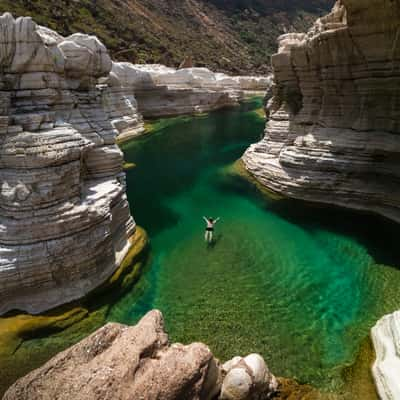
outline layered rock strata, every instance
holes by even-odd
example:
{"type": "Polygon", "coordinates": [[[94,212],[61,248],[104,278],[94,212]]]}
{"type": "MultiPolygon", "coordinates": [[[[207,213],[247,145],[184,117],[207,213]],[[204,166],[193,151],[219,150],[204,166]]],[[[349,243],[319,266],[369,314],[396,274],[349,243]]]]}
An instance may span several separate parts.
{"type": "Polygon", "coordinates": [[[244,97],[247,92],[265,92],[271,84],[271,79],[267,77],[253,77],[249,76],[233,77],[219,73],[215,73],[205,68],[185,68],[177,70],[160,65],[135,65],[128,63],[113,63],[112,74],[117,77],[122,86],[130,89],[137,99],[140,113],[145,117],[157,117],[206,112],[217,109],[237,105],[244,97]]]}
{"type": "Polygon", "coordinates": [[[267,124],[265,137],[258,143],[251,146],[243,157],[246,168],[268,189],[290,197],[374,212],[400,222],[400,11],[400,3],[396,1],[339,0],[330,14],[319,19],[307,34],[289,34],[279,37],[279,53],[272,57],[274,76],[273,97],[268,106],[270,119],[267,124]]]}
{"type": "MultiPolygon", "coordinates": [[[[106,49],[98,39],[92,36],[77,34],[64,38],[51,30],[38,26],[29,18],[14,19],[9,13],[0,17],[0,222],[0,314],[12,310],[22,310],[32,313],[37,313],[83,296],[105,281],[119,266],[130,246],[128,238],[135,232],[135,222],[130,214],[125,192],[125,179],[122,169],[123,155],[115,143],[120,116],[103,103],[121,103],[120,94],[111,90],[105,93],[96,87],[99,78],[109,75],[112,63],[106,49]]],[[[129,120],[121,129],[129,125],[129,120]]]]}
{"type": "Polygon", "coordinates": [[[190,345],[169,344],[168,336],[165,332],[163,317],[159,311],[154,310],[145,315],[136,326],[132,327],[110,323],[79,343],[54,357],[42,367],[30,373],[16,382],[4,395],[3,400],[69,399],[89,400],[106,399],[135,400],[141,399],[152,400],[209,400],[213,399],[246,400],[258,400],[271,398],[277,388],[277,382],[266,366],[261,356],[253,354],[243,358],[237,357],[221,367],[207,346],[198,342],[190,345]]]}
{"type": "Polygon", "coordinates": [[[376,354],[376,360],[372,369],[375,382],[379,396],[381,400],[387,400],[400,399],[400,383],[398,374],[400,370],[400,310],[392,314],[384,316],[371,330],[371,335],[376,354]]]}

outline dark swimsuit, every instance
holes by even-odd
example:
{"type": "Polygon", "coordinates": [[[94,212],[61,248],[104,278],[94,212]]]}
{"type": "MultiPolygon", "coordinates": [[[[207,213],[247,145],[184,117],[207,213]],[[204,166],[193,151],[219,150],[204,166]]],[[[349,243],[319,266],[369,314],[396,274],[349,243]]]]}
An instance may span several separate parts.
{"type": "Polygon", "coordinates": [[[214,228],[210,227],[208,227],[207,226],[206,231],[210,231],[210,232],[214,231],[214,228]]]}

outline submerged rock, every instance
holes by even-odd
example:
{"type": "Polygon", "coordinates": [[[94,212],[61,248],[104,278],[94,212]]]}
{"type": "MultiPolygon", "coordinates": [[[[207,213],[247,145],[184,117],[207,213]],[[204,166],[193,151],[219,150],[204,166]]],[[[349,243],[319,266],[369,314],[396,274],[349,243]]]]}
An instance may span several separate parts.
{"type": "Polygon", "coordinates": [[[84,340],[53,358],[43,366],[17,381],[4,395],[4,400],[74,399],[85,400],[113,400],[117,399],[134,400],[144,399],[149,400],[182,400],[187,399],[210,400],[216,396],[220,389],[220,374],[217,363],[208,347],[203,344],[197,343],[186,346],[179,344],[170,345],[164,327],[163,317],[159,311],[150,311],[134,328],[118,324],[108,324],[84,340]]]}
{"type": "MultiPolygon", "coordinates": [[[[0,314],[13,310],[22,310],[32,313],[37,313],[84,296],[107,280],[121,264],[131,245],[129,239],[135,233],[135,223],[130,213],[125,191],[125,177],[122,170],[123,155],[115,143],[119,115],[103,104],[104,96],[96,86],[99,77],[108,75],[111,69],[111,60],[106,49],[96,37],[78,34],[64,38],[49,29],[40,27],[30,18],[14,18],[6,12],[0,19],[2,42],[0,51],[0,314]]],[[[109,92],[106,96],[108,100],[117,94],[109,92]]],[[[123,102],[120,97],[114,103],[123,102]]]]}
{"type": "Polygon", "coordinates": [[[399,378],[400,364],[400,310],[394,313],[383,317],[371,330],[371,335],[376,354],[376,360],[373,365],[372,370],[376,386],[381,400],[391,400],[400,399],[400,382],[399,378]]]}
{"type": "Polygon", "coordinates": [[[400,222],[400,187],[398,183],[400,170],[400,53],[399,28],[400,3],[396,1],[364,0],[342,0],[337,2],[330,14],[319,19],[307,34],[287,34],[279,37],[279,53],[272,57],[274,76],[273,98],[269,101],[268,110],[270,117],[264,138],[258,143],[251,146],[243,157],[247,168],[266,188],[290,197],[375,212],[400,222]]]}

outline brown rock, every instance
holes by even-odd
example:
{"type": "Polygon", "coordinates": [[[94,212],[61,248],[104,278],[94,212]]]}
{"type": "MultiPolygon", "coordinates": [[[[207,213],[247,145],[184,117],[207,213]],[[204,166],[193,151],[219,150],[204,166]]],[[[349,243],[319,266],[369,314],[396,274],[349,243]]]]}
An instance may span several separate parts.
{"type": "Polygon", "coordinates": [[[159,311],[150,311],[134,328],[114,323],[108,324],[84,340],[53,358],[43,366],[17,381],[6,393],[3,400],[71,400],[176,400],[192,399],[197,400],[209,400],[219,391],[220,381],[217,363],[209,349],[205,345],[197,343],[186,346],[179,344],[169,345],[162,315],[159,311]]]}

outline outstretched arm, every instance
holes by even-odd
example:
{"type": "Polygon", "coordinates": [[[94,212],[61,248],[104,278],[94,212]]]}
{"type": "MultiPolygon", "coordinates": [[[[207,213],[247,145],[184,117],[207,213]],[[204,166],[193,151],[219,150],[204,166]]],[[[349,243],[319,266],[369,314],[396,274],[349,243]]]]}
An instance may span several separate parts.
{"type": "Polygon", "coordinates": [[[217,223],[220,219],[220,217],[219,217],[215,219],[214,223],[217,223]]]}
{"type": "Polygon", "coordinates": [[[203,218],[206,222],[207,224],[208,222],[208,220],[204,215],[203,218]]]}

